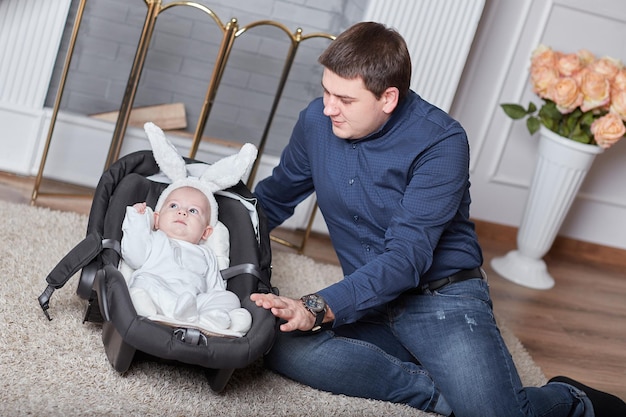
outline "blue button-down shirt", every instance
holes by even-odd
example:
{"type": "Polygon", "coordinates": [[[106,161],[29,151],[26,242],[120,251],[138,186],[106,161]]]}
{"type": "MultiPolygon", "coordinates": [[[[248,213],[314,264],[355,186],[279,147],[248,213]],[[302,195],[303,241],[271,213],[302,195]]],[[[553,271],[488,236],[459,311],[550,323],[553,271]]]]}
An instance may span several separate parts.
{"type": "Polygon", "coordinates": [[[354,322],[373,308],[380,307],[421,283],[446,277],[463,269],[475,268],[482,264],[482,254],[470,217],[469,147],[465,131],[458,122],[411,91],[380,131],[358,140],[340,139],[333,134],[330,118],[323,115],[323,101],[315,99],[301,114],[290,139],[272,176],[261,181],[255,189],[272,229],[292,215],[295,206],[314,191],[344,273],[344,279],[318,292],[326,301],[335,315],[335,325],[354,322]]]}

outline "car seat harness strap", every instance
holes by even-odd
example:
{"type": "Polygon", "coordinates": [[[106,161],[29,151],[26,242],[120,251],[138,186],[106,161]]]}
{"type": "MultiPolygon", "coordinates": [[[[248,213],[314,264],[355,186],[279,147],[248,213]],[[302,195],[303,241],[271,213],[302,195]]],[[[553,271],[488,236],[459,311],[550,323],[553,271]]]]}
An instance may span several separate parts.
{"type": "Polygon", "coordinates": [[[250,263],[246,263],[228,267],[220,271],[223,279],[227,280],[235,276],[242,274],[248,274],[252,275],[258,279],[265,287],[268,292],[273,289],[269,280],[267,276],[261,273],[260,269],[257,265],[250,263]]]}
{"type": "Polygon", "coordinates": [[[111,249],[120,254],[121,250],[121,246],[119,241],[112,239],[104,239],[96,233],[90,233],[67,254],[48,275],[46,279],[48,286],[38,298],[39,303],[46,317],[51,320],[48,310],[49,306],[49,301],[54,291],[64,286],[71,277],[88,264],[105,249],[111,249]]]}

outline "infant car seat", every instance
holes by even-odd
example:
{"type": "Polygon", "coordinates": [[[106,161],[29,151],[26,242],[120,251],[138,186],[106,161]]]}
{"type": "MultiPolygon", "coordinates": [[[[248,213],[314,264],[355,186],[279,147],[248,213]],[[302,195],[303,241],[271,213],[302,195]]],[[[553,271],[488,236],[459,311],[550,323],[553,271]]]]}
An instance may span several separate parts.
{"type": "MultiPolygon", "coordinates": [[[[49,301],[54,290],[60,288],[77,272],[81,271],[77,292],[87,303],[84,321],[102,323],[102,338],[108,360],[120,374],[128,370],[137,351],[159,359],[195,365],[205,368],[207,377],[212,390],[219,392],[225,387],[235,369],[246,367],[269,351],[276,335],[277,321],[269,311],[256,306],[248,297],[255,292],[278,292],[270,283],[271,254],[269,234],[267,230],[265,217],[254,196],[241,181],[236,185],[215,195],[219,208],[219,221],[228,228],[229,267],[221,273],[227,281],[227,289],[238,295],[241,305],[252,314],[252,326],[245,336],[236,338],[220,337],[205,334],[197,329],[165,325],[137,315],[129,294],[127,282],[120,270],[120,243],[122,235],[121,226],[127,206],[144,201],[153,209],[160,194],[169,185],[158,181],[159,168],[152,152],[147,150],[135,152],[121,158],[104,172],[96,188],[87,226],[87,237],[65,256],[46,278],[48,284],[38,301],[49,320],[49,301]]],[[[189,167],[196,166],[202,162],[184,158],[189,167]]]]}

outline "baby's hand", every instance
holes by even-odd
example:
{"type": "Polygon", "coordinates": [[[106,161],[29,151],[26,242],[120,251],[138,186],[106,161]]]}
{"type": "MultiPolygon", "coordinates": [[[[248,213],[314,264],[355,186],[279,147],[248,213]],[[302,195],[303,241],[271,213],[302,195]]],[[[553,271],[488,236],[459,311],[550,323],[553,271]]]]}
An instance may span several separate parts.
{"type": "Polygon", "coordinates": [[[145,213],[146,209],[147,206],[145,202],[140,202],[142,203],[137,203],[133,205],[134,208],[138,213],[143,214],[145,213]]]}

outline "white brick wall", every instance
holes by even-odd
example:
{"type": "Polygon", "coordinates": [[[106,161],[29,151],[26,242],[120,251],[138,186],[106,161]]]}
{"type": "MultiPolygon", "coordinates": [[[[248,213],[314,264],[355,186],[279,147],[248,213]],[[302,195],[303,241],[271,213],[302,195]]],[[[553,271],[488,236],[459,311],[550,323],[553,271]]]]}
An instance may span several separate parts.
{"type": "MultiPolygon", "coordinates": [[[[120,105],[147,9],[143,2],[130,2],[126,0],[88,0],[60,109],[81,114],[91,114],[117,110],[120,105]]],[[[159,15],[134,105],[142,106],[183,101],[186,105],[188,130],[194,132],[222,34],[211,18],[200,10],[189,7],[174,7],[159,15]]],[[[239,142],[260,140],[288,46],[288,37],[277,28],[255,28],[238,37],[205,130],[205,135],[239,142]]],[[[361,18],[367,2],[354,0],[317,1],[309,0],[239,0],[234,6],[231,0],[197,1],[210,8],[224,24],[235,16],[241,28],[255,21],[269,19],[282,23],[293,33],[300,26],[305,34],[320,32],[336,34],[361,18]]],[[[321,94],[319,82],[322,73],[316,59],[329,41],[321,39],[311,39],[301,44],[266,147],[266,153],[278,155],[286,143],[299,112],[313,98],[321,94]]],[[[62,47],[45,105],[52,107],[77,5],[74,0],[62,47]]]]}

